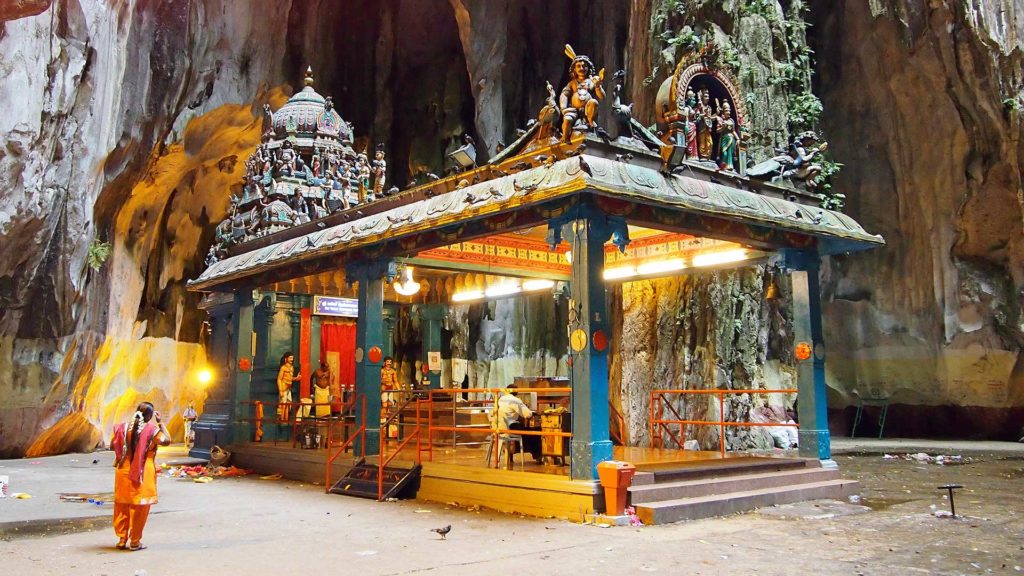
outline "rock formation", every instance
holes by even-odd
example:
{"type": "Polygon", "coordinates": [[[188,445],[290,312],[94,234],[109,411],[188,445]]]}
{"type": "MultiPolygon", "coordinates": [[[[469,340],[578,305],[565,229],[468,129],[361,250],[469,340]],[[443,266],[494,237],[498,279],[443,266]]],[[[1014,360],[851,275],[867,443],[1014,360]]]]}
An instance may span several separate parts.
{"type": "Polygon", "coordinates": [[[848,213],[887,238],[887,248],[855,257],[834,259],[824,274],[826,337],[830,344],[830,383],[840,395],[832,406],[855,402],[852,394],[886,396],[897,406],[890,410],[886,433],[1016,438],[1024,417],[1024,363],[1020,355],[1024,339],[1024,205],[1020,109],[1024,102],[1024,11],[1018,1],[976,3],[874,0],[849,3],[815,15],[817,59],[827,132],[845,166],[839,181],[849,196],[848,213]]]}
{"type": "MultiPolygon", "coordinates": [[[[832,157],[846,165],[835,185],[848,194],[848,212],[890,242],[883,251],[832,260],[825,268],[825,317],[834,408],[850,406],[858,394],[885,395],[912,407],[888,425],[926,433],[948,432],[953,417],[959,434],[1004,435],[1024,405],[1022,304],[1021,81],[1022,10],[1010,0],[968,4],[945,0],[875,0],[843,3],[769,2],[652,2],[529,0],[504,5],[470,0],[372,2],[280,1],[255,12],[245,3],[210,0],[134,4],[119,11],[98,0],[19,1],[0,7],[0,137],[0,392],[0,455],[47,453],[92,445],[141,398],[155,400],[168,415],[205,394],[189,377],[203,362],[197,296],[184,291],[184,279],[197,276],[216,223],[228,212],[226,188],[239,185],[244,160],[258,142],[263,103],[279,106],[299,84],[307,64],[357,133],[388,146],[388,181],[403,185],[418,172],[440,172],[445,152],[470,132],[491,153],[541,107],[544,81],[560,84],[566,71],[562,45],[568,42],[612,71],[625,65],[635,118],[651,123],[654,91],[692,38],[709,33],[733,58],[758,131],[752,135],[751,149],[762,156],[784,141],[797,96],[811,86],[811,47],[832,157]]],[[[785,380],[785,338],[755,354],[784,313],[760,300],[765,273],[756,269],[726,277],[704,276],[631,285],[616,293],[623,316],[643,323],[619,357],[619,396],[643,376],[704,386],[785,380]],[[724,336],[739,321],[728,347],[693,344],[695,335],[724,336]],[[716,302],[715,315],[695,316],[697,302],[716,302]]],[[[643,442],[645,432],[629,423],[633,440],[643,442]]],[[[645,409],[628,405],[627,423],[645,409]]]]}

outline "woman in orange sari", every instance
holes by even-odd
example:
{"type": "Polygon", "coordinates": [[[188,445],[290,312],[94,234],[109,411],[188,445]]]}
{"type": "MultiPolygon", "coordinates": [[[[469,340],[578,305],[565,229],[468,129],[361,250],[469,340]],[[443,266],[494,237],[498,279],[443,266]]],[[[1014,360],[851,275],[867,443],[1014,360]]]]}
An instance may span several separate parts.
{"type": "Polygon", "coordinates": [[[128,549],[135,551],[145,548],[140,541],[149,513],[151,505],[157,502],[156,473],[155,459],[158,445],[165,446],[170,445],[170,436],[161,421],[160,415],[148,401],[139,404],[131,420],[116,426],[111,446],[115,454],[115,473],[113,527],[118,538],[117,549],[128,549]]]}

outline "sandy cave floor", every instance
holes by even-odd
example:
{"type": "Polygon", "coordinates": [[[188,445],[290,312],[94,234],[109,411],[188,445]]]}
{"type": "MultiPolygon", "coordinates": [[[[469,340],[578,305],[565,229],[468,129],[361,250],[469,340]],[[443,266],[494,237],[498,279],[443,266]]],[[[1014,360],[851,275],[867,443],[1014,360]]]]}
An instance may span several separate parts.
{"type": "Polygon", "coordinates": [[[11,492],[32,492],[32,500],[0,499],[0,563],[7,574],[80,574],[133,575],[195,574],[202,566],[219,573],[274,574],[313,574],[320,570],[365,574],[613,574],[653,573],[676,574],[1024,574],[1024,459],[1019,452],[991,454],[930,451],[963,456],[963,461],[945,465],[904,459],[887,459],[881,454],[839,454],[835,458],[845,476],[862,481],[862,506],[826,501],[785,506],[723,518],[641,528],[605,528],[410,501],[384,503],[324,494],[320,487],[288,481],[265,481],[254,477],[218,479],[206,485],[172,478],[160,478],[161,501],[154,509],[144,539],[149,548],[139,552],[115,551],[108,507],[58,501],[57,492],[110,491],[109,453],[0,461],[0,475],[12,476],[11,492]],[[949,503],[936,487],[949,482],[966,486],[956,497],[958,519],[941,517],[949,503]],[[454,527],[446,542],[428,529],[449,524],[454,527]]]}

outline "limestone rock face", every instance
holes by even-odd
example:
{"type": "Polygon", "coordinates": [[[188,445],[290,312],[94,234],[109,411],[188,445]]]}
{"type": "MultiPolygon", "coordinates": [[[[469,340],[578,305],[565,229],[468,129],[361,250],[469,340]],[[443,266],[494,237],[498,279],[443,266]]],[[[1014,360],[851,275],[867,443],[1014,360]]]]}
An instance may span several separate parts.
{"type": "MultiPolygon", "coordinates": [[[[0,5],[0,433],[0,456],[48,453],[93,445],[141,399],[155,401],[171,422],[182,405],[206,397],[190,376],[205,360],[198,342],[203,317],[183,283],[198,273],[215,224],[226,214],[228,191],[239,185],[244,160],[258,142],[262,105],[279,106],[312,65],[318,88],[355,127],[358,150],[383,143],[388,150],[388,181],[403,185],[423,171],[441,173],[445,155],[469,132],[488,153],[512,138],[543,103],[545,80],[559,89],[566,80],[565,42],[611,73],[624,66],[635,117],[650,124],[655,91],[683,45],[664,46],[662,31],[709,33],[740,62],[739,86],[759,131],[751,135],[753,152],[763,155],[780,140],[789,98],[775,78],[804,43],[804,29],[779,22],[800,23],[806,2],[694,2],[407,0],[303,0],[260,4],[214,0],[130,3],[115,10],[104,0],[14,0],[0,5]],[[101,242],[113,249],[96,271],[86,263],[101,242]]],[[[872,0],[811,3],[811,36],[832,155],[846,166],[836,186],[849,194],[848,212],[890,242],[884,250],[831,260],[824,269],[826,339],[835,406],[852,403],[852,392],[891,395],[894,401],[917,406],[953,405],[1003,410],[1001,417],[968,420],[973,431],[1005,430],[1024,402],[1022,287],[1021,99],[1022,10],[1011,0],[965,3],[948,0],[872,0]]],[[[786,380],[788,311],[758,301],[765,274],[756,270],[714,279],[707,277],[630,284],[618,297],[623,350],[612,359],[613,397],[628,397],[626,420],[631,443],[643,443],[644,387],[661,381],[695,387],[751,385],[786,380]]],[[[496,335],[465,334],[454,346],[469,355],[501,349],[497,372],[478,375],[489,382],[561,361],[565,343],[496,333],[535,312],[497,307],[483,326],[496,335]]],[[[741,415],[751,401],[742,399],[728,411],[741,415]]]]}
{"type": "MultiPolygon", "coordinates": [[[[695,273],[676,278],[634,281],[617,286],[610,294],[613,334],[611,356],[612,404],[620,406],[626,425],[624,440],[631,445],[651,445],[651,430],[649,424],[652,390],[709,390],[790,389],[795,387],[795,372],[788,352],[792,347],[792,336],[769,337],[786,331],[778,324],[788,305],[786,299],[764,300],[768,272],[762,267],[756,266],[729,272],[695,273]]],[[[726,421],[748,421],[753,408],[764,406],[792,407],[793,395],[764,395],[728,394],[720,406],[717,395],[666,396],[667,407],[658,414],[659,418],[717,421],[723,407],[726,421]]],[[[771,448],[771,439],[759,429],[726,429],[726,445],[731,448],[771,448]]],[[[719,427],[687,425],[680,439],[696,439],[703,450],[716,450],[720,444],[719,427]]],[[[665,435],[664,447],[677,448],[665,435]]],[[[678,425],[669,425],[675,434],[680,434],[678,425]]]]}
{"type": "Polygon", "coordinates": [[[816,13],[816,47],[828,140],[845,166],[837,184],[849,194],[848,213],[888,240],[885,249],[832,260],[823,272],[829,381],[838,393],[832,406],[854,402],[853,394],[890,397],[891,402],[913,406],[952,406],[958,410],[928,412],[909,407],[897,418],[891,413],[886,433],[948,434],[1008,437],[1018,431],[1024,395],[1024,365],[1019,354],[1024,342],[1024,197],[1022,191],[1021,105],[1024,62],[1024,12],[1016,1],[965,3],[948,1],[875,0],[835,4],[833,9],[816,13]]]}
{"type": "Polygon", "coordinates": [[[3,23],[0,95],[0,189],[0,363],[0,454],[21,454],[42,430],[67,418],[75,419],[32,447],[35,454],[63,451],[93,437],[85,422],[109,434],[112,423],[135,408],[125,404],[144,399],[158,400],[168,418],[191,399],[202,401],[204,393],[184,384],[204,358],[197,344],[201,317],[195,310],[196,296],[185,294],[183,282],[198,272],[210,225],[227,210],[225,190],[239,180],[243,158],[258,140],[257,102],[273,97],[268,80],[279,80],[287,2],[256,14],[238,2],[164,2],[114,12],[106,2],[60,0],[35,17],[24,11],[3,23]],[[85,265],[92,240],[110,242],[113,253],[98,272],[85,265]]]}

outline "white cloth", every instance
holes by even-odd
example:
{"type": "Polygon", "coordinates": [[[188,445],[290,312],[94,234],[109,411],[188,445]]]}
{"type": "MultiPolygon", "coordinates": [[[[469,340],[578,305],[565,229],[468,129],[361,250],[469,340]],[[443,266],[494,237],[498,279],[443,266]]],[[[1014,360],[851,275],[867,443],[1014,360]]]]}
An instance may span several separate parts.
{"type": "Polygon", "coordinates": [[[521,419],[530,418],[533,413],[525,403],[517,397],[505,392],[498,400],[496,424],[500,430],[507,430],[509,425],[521,419]]]}

